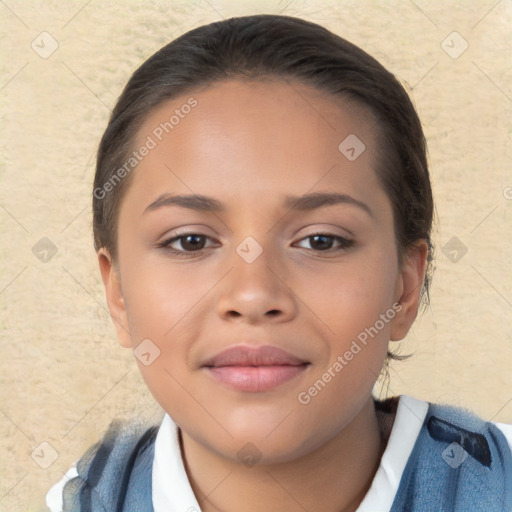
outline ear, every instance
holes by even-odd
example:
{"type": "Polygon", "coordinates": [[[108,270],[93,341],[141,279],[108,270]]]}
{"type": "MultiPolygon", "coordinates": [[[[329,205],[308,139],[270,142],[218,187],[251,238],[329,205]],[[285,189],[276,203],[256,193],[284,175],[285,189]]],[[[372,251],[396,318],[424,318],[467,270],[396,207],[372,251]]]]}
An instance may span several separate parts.
{"type": "Polygon", "coordinates": [[[427,265],[428,251],[428,245],[426,240],[419,240],[415,245],[409,248],[404,256],[404,260],[398,277],[395,298],[402,308],[397,313],[391,324],[390,341],[401,341],[407,334],[417,316],[421,294],[424,282],[427,265]]]}
{"type": "Polygon", "coordinates": [[[127,314],[118,270],[113,262],[112,257],[106,249],[103,248],[98,251],[98,260],[101,274],[105,289],[107,302],[112,319],[117,332],[119,342],[123,347],[132,348],[131,340],[127,318],[127,314]]]}

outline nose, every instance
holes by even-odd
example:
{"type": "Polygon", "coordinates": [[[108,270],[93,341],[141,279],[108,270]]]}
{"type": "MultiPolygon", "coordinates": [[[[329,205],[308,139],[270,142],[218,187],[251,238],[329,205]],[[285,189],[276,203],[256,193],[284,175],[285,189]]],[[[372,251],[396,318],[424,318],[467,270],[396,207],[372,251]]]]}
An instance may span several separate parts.
{"type": "Polygon", "coordinates": [[[297,314],[297,299],[289,285],[283,272],[278,270],[277,265],[270,266],[271,262],[266,257],[264,251],[256,260],[249,264],[236,256],[234,266],[221,283],[217,300],[217,313],[222,319],[230,321],[245,322],[250,324],[267,323],[279,323],[289,321],[297,314]]]}

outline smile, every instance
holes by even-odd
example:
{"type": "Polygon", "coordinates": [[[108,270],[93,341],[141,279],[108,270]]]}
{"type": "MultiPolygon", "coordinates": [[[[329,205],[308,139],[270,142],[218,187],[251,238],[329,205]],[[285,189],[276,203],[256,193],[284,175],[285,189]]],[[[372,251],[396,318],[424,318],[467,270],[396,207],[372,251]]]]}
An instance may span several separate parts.
{"type": "Polygon", "coordinates": [[[205,362],[202,366],[214,379],[235,390],[247,392],[262,392],[271,390],[293,379],[303,373],[310,363],[299,358],[277,347],[267,346],[260,347],[236,346],[223,351],[205,362]]]}

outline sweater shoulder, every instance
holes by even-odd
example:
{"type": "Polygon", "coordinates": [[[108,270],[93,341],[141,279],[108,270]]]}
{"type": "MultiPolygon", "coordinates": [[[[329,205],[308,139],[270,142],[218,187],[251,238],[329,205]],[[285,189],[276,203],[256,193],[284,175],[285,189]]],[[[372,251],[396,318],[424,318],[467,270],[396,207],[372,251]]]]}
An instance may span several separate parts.
{"type": "Polygon", "coordinates": [[[63,490],[63,511],[68,512],[73,512],[81,510],[84,503],[94,505],[92,510],[116,510],[118,500],[123,500],[138,480],[144,479],[142,487],[146,487],[151,492],[150,480],[154,446],[158,425],[150,424],[142,420],[123,421],[114,420],[101,440],[89,448],[76,464],[77,476],[66,483],[63,490]]]}
{"type": "Polygon", "coordinates": [[[406,466],[391,512],[435,510],[450,510],[456,512],[471,510],[475,512],[501,512],[512,509],[512,454],[506,437],[496,425],[481,418],[465,408],[436,404],[429,404],[429,408],[417,440],[406,466]]]}

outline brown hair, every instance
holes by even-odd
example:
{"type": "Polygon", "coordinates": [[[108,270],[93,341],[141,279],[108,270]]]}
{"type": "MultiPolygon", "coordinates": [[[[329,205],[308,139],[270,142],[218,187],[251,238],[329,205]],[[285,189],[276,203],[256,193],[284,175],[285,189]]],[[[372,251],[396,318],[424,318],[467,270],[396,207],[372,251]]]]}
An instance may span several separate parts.
{"type": "Polygon", "coordinates": [[[429,244],[429,262],[422,297],[427,304],[431,271],[432,247],[430,238],[433,214],[433,201],[427,163],[425,139],[418,116],[405,90],[393,75],[363,50],[320,26],[297,18],[274,15],[257,15],[234,18],[193,29],[160,49],[137,69],[125,87],[113,111],[98,150],[93,199],[93,223],[95,247],[107,249],[115,260],[117,256],[117,221],[119,206],[130,180],[131,173],[119,173],[129,157],[135,135],[150,111],[163,102],[197,88],[232,78],[262,79],[271,78],[295,80],[335,96],[350,100],[369,110],[378,123],[379,155],[378,176],[392,204],[394,217],[396,240],[399,256],[421,238],[429,244]]]}

